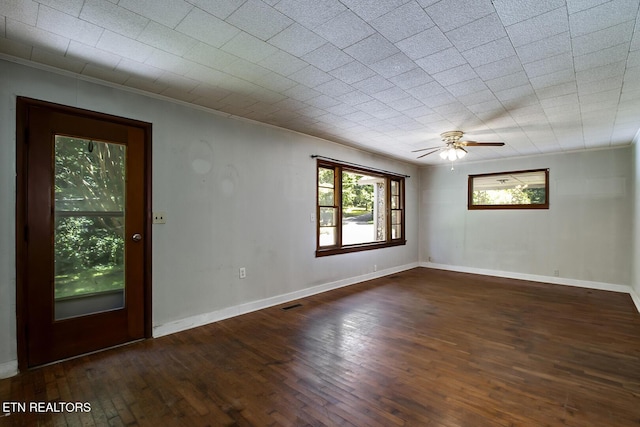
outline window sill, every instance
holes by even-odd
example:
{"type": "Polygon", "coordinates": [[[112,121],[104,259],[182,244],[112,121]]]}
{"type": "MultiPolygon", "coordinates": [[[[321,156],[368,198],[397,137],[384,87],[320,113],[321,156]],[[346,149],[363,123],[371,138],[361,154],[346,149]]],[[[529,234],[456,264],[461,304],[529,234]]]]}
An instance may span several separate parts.
{"type": "Polygon", "coordinates": [[[377,243],[373,243],[354,245],[344,246],[340,248],[333,247],[324,249],[316,249],[316,257],[321,257],[339,254],[357,252],[377,249],[396,246],[401,246],[406,244],[406,240],[402,239],[400,239],[387,242],[377,243]]]}

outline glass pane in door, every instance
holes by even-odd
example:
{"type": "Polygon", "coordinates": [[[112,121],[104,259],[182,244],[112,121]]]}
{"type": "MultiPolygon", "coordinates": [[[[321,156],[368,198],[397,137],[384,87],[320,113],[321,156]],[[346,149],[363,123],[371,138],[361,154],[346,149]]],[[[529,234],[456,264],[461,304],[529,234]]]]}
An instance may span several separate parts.
{"type": "Polygon", "coordinates": [[[124,307],[125,269],[125,173],[126,145],[55,135],[54,250],[55,320],[62,319],[122,308],[124,307]]]}

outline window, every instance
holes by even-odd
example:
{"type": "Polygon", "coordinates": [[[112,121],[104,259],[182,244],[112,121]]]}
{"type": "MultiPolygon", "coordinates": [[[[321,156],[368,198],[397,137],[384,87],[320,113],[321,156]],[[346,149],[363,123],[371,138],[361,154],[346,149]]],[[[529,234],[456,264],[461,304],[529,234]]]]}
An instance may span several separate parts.
{"type": "Polygon", "coordinates": [[[535,170],[494,173],[469,176],[468,193],[468,209],[549,209],[549,173],[548,169],[535,170]]]}
{"type": "Polygon", "coordinates": [[[323,256],[405,244],[404,223],[404,177],[323,160],[319,160],[317,166],[317,245],[316,256],[323,256]]]}

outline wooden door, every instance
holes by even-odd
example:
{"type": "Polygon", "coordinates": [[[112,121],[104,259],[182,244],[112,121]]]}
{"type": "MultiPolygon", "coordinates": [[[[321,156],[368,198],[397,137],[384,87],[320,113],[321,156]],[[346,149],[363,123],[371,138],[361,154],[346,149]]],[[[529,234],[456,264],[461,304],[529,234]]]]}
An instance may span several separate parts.
{"type": "Polygon", "coordinates": [[[18,271],[18,321],[19,363],[21,368],[31,367],[109,347],[150,336],[150,166],[150,128],[148,124],[18,97],[17,107],[18,195],[17,223],[18,271]]]}

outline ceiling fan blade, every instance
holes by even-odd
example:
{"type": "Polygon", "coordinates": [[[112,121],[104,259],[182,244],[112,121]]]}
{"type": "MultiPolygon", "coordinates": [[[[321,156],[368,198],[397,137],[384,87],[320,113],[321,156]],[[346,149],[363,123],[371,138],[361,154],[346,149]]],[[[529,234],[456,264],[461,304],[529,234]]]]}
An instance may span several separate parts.
{"type": "Polygon", "coordinates": [[[438,148],[436,149],[431,151],[427,153],[421,155],[416,158],[419,159],[433,153],[441,150],[443,148],[438,148]]]}
{"type": "Polygon", "coordinates": [[[413,152],[417,152],[429,150],[436,149],[436,148],[438,149],[442,148],[441,144],[440,146],[434,147],[425,148],[411,151],[413,152]]]}
{"type": "Polygon", "coordinates": [[[506,144],[503,142],[486,142],[466,141],[462,141],[458,142],[462,145],[467,146],[503,146],[506,144]]]}

